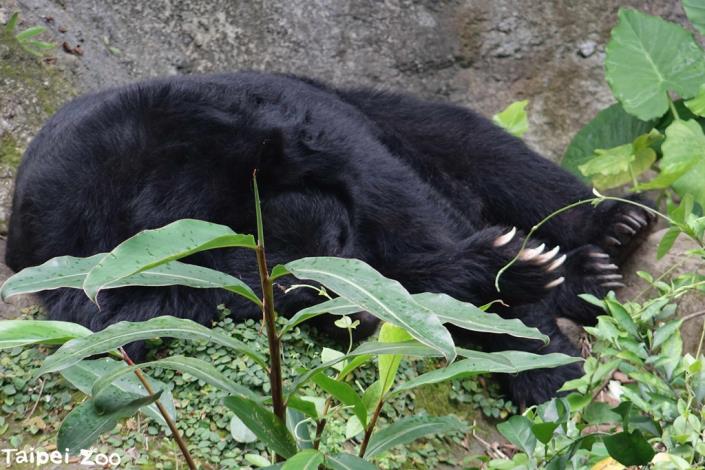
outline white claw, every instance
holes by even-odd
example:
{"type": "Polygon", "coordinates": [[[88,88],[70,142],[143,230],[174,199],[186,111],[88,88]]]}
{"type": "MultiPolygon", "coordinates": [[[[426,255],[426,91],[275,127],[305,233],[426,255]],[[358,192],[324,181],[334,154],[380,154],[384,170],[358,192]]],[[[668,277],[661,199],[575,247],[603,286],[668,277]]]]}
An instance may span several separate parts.
{"type": "Polygon", "coordinates": [[[545,287],[546,289],[550,289],[555,287],[561,284],[565,281],[565,278],[561,276],[557,279],[546,284],[545,287]]]}
{"type": "Polygon", "coordinates": [[[500,247],[505,245],[511,241],[514,237],[517,231],[516,227],[513,227],[509,232],[495,239],[494,244],[495,247],[500,247]]]}
{"type": "Polygon", "coordinates": [[[519,255],[519,259],[523,261],[529,261],[542,254],[546,244],[542,244],[536,248],[523,250],[519,255]]]}
{"type": "Polygon", "coordinates": [[[610,244],[615,246],[619,246],[622,245],[621,241],[620,241],[614,237],[610,236],[607,236],[605,240],[610,244]]]}
{"type": "Polygon", "coordinates": [[[626,287],[625,284],[624,284],[620,282],[609,282],[601,284],[604,287],[614,287],[619,288],[626,287]]]}
{"type": "Polygon", "coordinates": [[[645,222],[642,218],[640,222],[640,218],[635,214],[630,215],[625,213],[622,217],[627,221],[631,223],[634,227],[634,228],[639,229],[643,225],[646,225],[646,220],[645,222]],[[642,223],[641,221],[643,221],[643,224],[642,223]]]}
{"type": "Polygon", "coordinates": [[[557,259],[547,268],[547,272],[552,272],[563,264],[567,258],[567,254],[563,254],[562,256],[557,259]]]}
{"type": "Polygon", "coordinates": [[[607,264],[601,263],[597,263],[596,262],[595,267],[602,270],[617,270],[618,268],[618,266],[614,264],[607,264]]]}
{"type": "Polygon", "coordinates": [[[551,250],[543,254],[536,258],[536,260],[535,260],[537,264],[543,264],[549,261],[556,256],[560,249],[560,248],[561,247],[557,246],[551,250]]]}
{"type": "Polygon", "coordinates": [[[620,223],[622,222],[618,223],[615,225],[623,230],[623,231],[630,235],[632,235],[636,234],[636,230],[633,228],[624,223],[620,223]]]}
{"type": "Polygon", "coordinates": [[[595,252],[590,252],[589,255],[590,256],[594,258],[608,258],[610,257],[609,254],[605,253],[595,252]]]}
{"type": "Polygon", "coordinates": [[[630,215],[635,219],[642,225],[646,226],[648,223],[646,219],[644,218],[639,214],[635,213],[631,213],[630,215]]]}
{"type": "Polygon", "coordinates": [[[611,281],[620,280],[624,277],[620,274],[608,274],[606,275],[602,275],[598,276],[600,280],[611,281]]]}

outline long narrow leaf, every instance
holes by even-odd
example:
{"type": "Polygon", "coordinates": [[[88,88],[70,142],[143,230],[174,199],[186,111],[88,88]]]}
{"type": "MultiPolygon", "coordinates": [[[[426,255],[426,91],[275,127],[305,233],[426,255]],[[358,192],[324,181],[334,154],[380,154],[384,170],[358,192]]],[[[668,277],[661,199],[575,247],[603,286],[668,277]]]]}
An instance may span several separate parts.
{"type": "Polygon", "coordinates": [[[145,322],[120,322],[112,325],[101,331],[85,337],[75,339],[65,344],[51,356],[47,357],[35,376],[63,369],[70,366],[87,357],[114,350],[119,347],[132,342],[158,337],[169,337],[193,340],[206,340],[225,346],[249,356],[262,367],[267,368],[266,358],[240,341],[222,333],[207,328],[190,320],[182,319],[169,316],[163,316],[151,319],[145,322]]]}
{"type": "Polygon", "coordinates": [[[319,373],[312,376],[312,381],[322,389],[345,405],[352,406],[354,413],[365,427],[367,420],[367,410],[361,398],[349,384],[339,381],[329,377],[323,373],[319,373]]]}
{"type": "Polygon", "coordinates": [[[115,371],[102,377],[93,384],[92,389],[91,396],[95,398],[100,396],[117,379],[129,373],[133,373],[135,369],[158,368],[174,370],[186,373],[232,395],[239,395],[257,401],[262,401],[264,397],[259,397],[255,393],[243,386],[233,382],[209,363],[199,359],[182,356],[177,355],[124,368],[115,371]]]}
{"type": "Polygon", "coordinates": [[[326,468],[330,468],[332,470],[377,470],[377,467],[371,463],[361,458],[351,454],[343,453],[331,455],[326,455],[325,462],[326,468]]]}
{"type": "Polygon", "coordinates": [[[301,451],[286,461],[282,467],[282,470],[317,470],[324,460],[324,455],[319,451],[312,449],[306,449],[301,451]]]}
{"type": "Polygon", "coordinates": [[[417,304],[399,282],[386,278],[367,264],[359,260],[325,257],[317,258],[305,258],[288,263],[285,268],[298,278],[314,280],[321,283],[352,303],[364,310],[387,322],[405,329],[415,338],[421,342],[440,351],[450,363],[457,357],[451,335],[436,316],[429,310],[417,304]]]}
{"type": "Polygon", "coordinates": [[[62,344],[71,339],[92,334],[92,331],[78,324],[70,322],[42,320],[4,320],[0,322],[0,350],[5,349],[32,344],[62,344]]]}
{"type": "Polygon", "coordinates": [[[295,440],[286,427],[273,413],[259,404],[251,400],[236,396],[231,396],[224,399],[224,404],[235,413],[248,428],[264,443],[271,449],[278,454],[286,458],[293,456],[297,451],[295,440]]]}
{"type": "Polygon", "coordinates": [[[409,443],[419,438],[429,434],[445,433],[455,431],[463,431],[467,428],[465,424],[453,416],[438,417],[432,416],[411,416],[399,420],[387,427],[374,433],[371,438],[364,457],[369,459],[395,446],[409,443]]]}
{"type": "Polygon", "coordinates": [[[95,301],[99,291],[107,286],[128,276],[195,253],[216,248],[239,247],[254,249],[256,245],[254,239],[251,235],[238,234],[225,226],[192,219],[183,219],[158,229],[143,231],[121,243],[99,262],[87,275],[82,288],[91,300],[95,301]]]}
{"type": "Polygon", "coordinates": [[[360,307],[341,297],[339,297],[302,309],[290,318],[284,327],[282,327],[280,335],[282,335],[301,323],[310,319],[324,314],[343,315],[349,315],[361,311],[360,307]]]}

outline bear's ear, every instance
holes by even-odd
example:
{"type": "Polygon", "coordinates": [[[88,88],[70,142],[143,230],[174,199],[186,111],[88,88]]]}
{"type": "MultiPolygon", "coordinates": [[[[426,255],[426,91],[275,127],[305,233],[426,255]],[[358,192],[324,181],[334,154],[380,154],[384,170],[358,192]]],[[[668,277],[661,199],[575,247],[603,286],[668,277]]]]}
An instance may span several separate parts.
{"type": "Polygon", "coordinates": [[[284,137],[281,129],[273,129],[262,132],[259,137],[260,141],[257,151],[257,156],[255,164],[258,172],[267,173],[270,169],[275,168],[283,162],[284,158],[284,137]]]}

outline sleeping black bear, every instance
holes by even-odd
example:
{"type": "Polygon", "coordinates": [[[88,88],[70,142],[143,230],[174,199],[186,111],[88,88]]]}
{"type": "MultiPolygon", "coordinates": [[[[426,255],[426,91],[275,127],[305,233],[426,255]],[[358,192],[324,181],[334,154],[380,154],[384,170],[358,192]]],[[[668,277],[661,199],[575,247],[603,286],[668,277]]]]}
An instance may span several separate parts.
{"type": "MultiPolygon", "coordinates": [[[[7,247],[7,264],[16,271],[61,255],[86,256],[109,250],[140,230],[159,227],[181,218],[196,218],[224,224],[241,233],[255,233],[251,175],[258,168],[269,260],[272,265],[306,256],[327,255],[363,259],[386,276],[399,280],[410,292],[442,292],[480,306],[499,297],[507,304],[493,309],[502,316],[517,318],[551,336],[550,344],[496,335],[471,335],[464,331],[453,331],[457,343],[474,342],[490,350],[516,349],[541,353],[560,352],[576,355],[577,351],[558,329],[554,318],[561,315],[591,325],[599,312],[576,296],[585,291],[599,296],[620,285],[618,266],[647,230],[651,220],[645,211],[627,204],[582,205],[549,221],[500,281],[501,294],[494,289],[494,276],[518,251],[524,234],[548,213],[591,195],[589,187],[472,111],[459,106],[419,100],[406,95],[360,89],[340,89],[297,77],[250,72],[159,79],[76,98],[50,119],[29,146],[18,173],[7,247]]],[[[187,317],[207,325],[215,318],[218,304],[226,304],[237,318],[259,318],[259,311],[244,300],[220,291],[177,287],[117,289],[101,293],[100,311],[81,291],[63,289],[39,294],[51,318],[78,322],[96,331],[120,320],[142,320],[165,314],[187,317]]],[[[564,381],[582,373],[579,364],[503,377],[508,393],[516,402],[539,403],[553,396],[564,381]]],[[[225,249],[195,255],[188,261],[235,274],[252,286],[258,286],[255,255],[248,250],[225,249]]],[[[322,299],[306,288],[287,293],[278,288],[278,308],[285,316],[322,299]]],[[[363,313],[360,336],[372,334],[377,320],[363,313]]]]}

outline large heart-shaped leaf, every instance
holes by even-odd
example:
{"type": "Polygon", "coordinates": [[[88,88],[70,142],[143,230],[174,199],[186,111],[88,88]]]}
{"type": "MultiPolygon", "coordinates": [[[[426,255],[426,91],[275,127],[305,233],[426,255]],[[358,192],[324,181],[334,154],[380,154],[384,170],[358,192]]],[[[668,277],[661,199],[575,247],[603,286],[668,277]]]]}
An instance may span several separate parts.
{"type": "Polygon", "coordinates": [[[367,264],[359,260],[326,257],[300,259],[287,264],[286,268],[299,279],[309,279],[317,281],[355,305],[383,320],[404,329],[421,342],[440,351],[452,363],[456,355],[453,338],[434,313],[416,303],[399,282],[386,278],[367,264]]]}
{"type": "Polygon", "coordinates": [[[120,322],[112,325],[101,331],[88,336],[77,338],[66,343],[53,354],[45,359],[41,367],[35,372],[35,376],[50,372],[61,370],[72,365],[85,358],[90,356],[115,350],[119,347],[132,342],[158,337],[168,337],[193,340],[202,340],[211,341],[247,355],[263,367],[267,369],[267,362],[263,355],[255,351],[240,341],[227,335],[205,327],[192,321],[168,316],[163,316],[151,319],[145,322],[120,322]]]}
{"type": "Polygon", "coordinates": [[[70,322],[42,320],[2,320],[0,323],[0,350],[5,349],[32,344],[62,344],[71,339],[92,334],[92,331],[78,324],[70,322]]]}
{"type": "Polygon", "coordinates": [[[107,255],[89,272],[84,281],[83,288],[90,299],[95,301],[100,290],[128,276],[195,253],[212,249],[230,247],[242,247],[254,249],[256,245],[254,237],[237,233],[225,226],[192,219],[183,219],[157,229],[143,231],[121,243],[107,255]]]}
{"type": "Polygon", "coordinates": [[[612,31],[611,39],[607,46],[605,64],[607,80],[614,94],[627,112],[645,121],[662,116],[668,109],[669,103],[668,91],[674,91],[684,98],[689,98],[697,94],[699,87],[705,80],[705,63],[703,51],[693,38],[692,34],[680,26],[632,9],[621,9],[619,13],[619,23],[612,31]]]}
{"type": "Polygon", "coordinates": [[[683,121],[675,120],[666,130],[666,139],[662,146],[663,157],[660,162],[661,176],[668,175],[673,175],[674,179],[672,183],[673,188],[682,196],[690,193],[699,204],[705,208],[705,135],[699,124],[694,120],[683,121]]]}
{"type": "Polygon", "coordinates": [[[374,432],[370,440],[364,456],[367,460],[395,446],[406,444],[426,435],[431,434],[445,433],[455,431],[464,431],[467,427],[464,423],[452,416],[410,416],[396,421],[392,424],[381,430],[374,432]]]}
{"type": "Polygon", "coordinates": [[[705,3],[701,0],[682,0],[683,7],[689,20],[693,25],[701,34],[705,34],[705,3]]]}
{"type": "MultiPolygon", "coordinates": [[[[61,375],[76,388],[86,395],[91,397],[93,384],[102,377],[120,370],[127,370],[128,366],[123,362],[108,358],[101,358],[93,360],[84,360],[72,366],[61,371],[61,375]]],[[[131,374],[120,377],[111,384],[115,394],[121,393],[132,399],[144,396],[146,392],[143,385],[135,375],[131,374]]],[[[175,420],[176,413],[172,395],[167,386],[163,383],[148,376],[147,379],[154,390],[163,390],[159,400],[169,415],[175,420]]],[[[155,404],[151,404],[140,409],[140,411],[162,425],[168,433],[168,425],[155,404]]]]}

